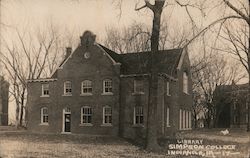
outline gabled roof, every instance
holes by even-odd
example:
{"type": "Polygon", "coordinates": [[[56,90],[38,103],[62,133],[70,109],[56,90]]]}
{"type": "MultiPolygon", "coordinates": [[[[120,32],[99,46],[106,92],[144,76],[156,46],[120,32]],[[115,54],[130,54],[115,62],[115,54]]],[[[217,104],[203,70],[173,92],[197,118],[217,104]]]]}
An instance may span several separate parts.
{"type": "MultiPolygon", "coordinates": [[[[148,73],[148,56],[150,52],[140,52],[134,53],[118,54],[111,50],[103,46],[101,47],[117,62],[121,63],[121,74],[125,75],[134,74],[139,74],[148,73]]],[[[172,76],[176,76],[176,70],[179,63],[180,59],[183,49],[172,49],[168,50],[161,50],[156,53],[156,60],[155,64],[157,64],[156,66],[159,72],[163,72],[168,74],[172,76]]]]}
{"type": "MultiPolygon", "coordinates": [[[[96,44],[102,49],[117,63],[121,63],[121,73],[122,75],[141,74],[147,74],[149,70],[148,67],[148,56],[150,53],[149,51],[145,52],[129,53],[123,54],[119,54],[99,44],[96,44]]],[[[177,67],[180,62],[181,57],[183,50],[184,49],[170,49],[168,50],[161,50],[157,52],[155,56],[156,58],[156,62],[155,63],[159,73],[165,73],[171,76],[176,77],[176,73],[177,67]]],[[[63,66],[67,61],[70,56],[63,60],[59,66],[59,68],[63,66]]],[[[57,70],[52,74],[52,78],[56,78],[57,76],[57,70]]],[[[82,47],[78,47],[73,53],[80,50],[81,48],[82,47]]]]}

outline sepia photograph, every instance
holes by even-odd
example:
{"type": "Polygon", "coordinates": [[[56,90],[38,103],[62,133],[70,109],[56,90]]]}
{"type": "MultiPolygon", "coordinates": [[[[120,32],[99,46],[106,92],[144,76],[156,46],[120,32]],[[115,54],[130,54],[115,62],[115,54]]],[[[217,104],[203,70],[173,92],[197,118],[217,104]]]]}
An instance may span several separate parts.
{"type": "Polygon", "coordinates": [[[186,158],[250,158],[250,0],[244,0],[0,0],[0,158],[186,158]]]}

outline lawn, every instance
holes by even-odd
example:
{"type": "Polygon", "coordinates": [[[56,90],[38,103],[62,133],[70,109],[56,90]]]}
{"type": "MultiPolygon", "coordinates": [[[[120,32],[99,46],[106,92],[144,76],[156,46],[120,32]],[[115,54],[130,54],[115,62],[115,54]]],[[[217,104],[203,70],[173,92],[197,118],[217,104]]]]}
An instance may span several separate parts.
{"type": "MultiPolygon", "coordinates": [[[[6,132],[0,132],[0,157],[11,157],[24,158],[43,157],[41,158],[53,157],[80,158],[78,157],[95,158],[132,158],[171,157],[184,157],[179,155],[171,156],[167,156],[167,148],[169,139],[163,140],[164,149],[163,152],[157,153],[149,153],[137,146],[133,145],[129,143],[123,139],[115,137],[101,136],[77,135],[45,134],[39,134],[23,132],[11,131],[6,132]]],[[[187,131],[176,134],[178,139],[204,139],[204,144],[211,144],[209,145],[218,144],[236,144],[236,151],[241,154],[231,156],[229,157],[236,158],[248,158],[247,155],[250,151],[250,144],[249,133],[245,132],[236,132],[226,136],[222,135],[217,131],[197,131],[189,132],[187,131]]],[[[221,155],[216,157],[222,157],[221,155]]]]}

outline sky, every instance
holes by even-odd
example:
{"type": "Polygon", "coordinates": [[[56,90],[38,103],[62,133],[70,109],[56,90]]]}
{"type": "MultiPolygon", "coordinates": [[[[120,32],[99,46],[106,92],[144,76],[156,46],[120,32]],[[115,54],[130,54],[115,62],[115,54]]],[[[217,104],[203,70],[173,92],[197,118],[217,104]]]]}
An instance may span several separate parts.
{"type": "MultiPolygon", "coordinates": [[[[121,9],[113,2],[118,0],[1,0],[1,23],[5,24],[1,26],[0,30],[1,36],[10,42],[13,41],[16,36],[14,36],[15,29],[30,31],[37,28],[45,28],[48,23],[52,23],[60,30],[69,30],[70,34],[72,32],[79,37],[85,30],[89,30],[95,33],[99,39],[103,38],[106,35],[104,30],[108,27],[115,27],[119,28],[131,25],[136,22],[145,24],[151,26],[152,20],[152,13],[146,9],[139,11],[135,11],[135,2],[142,2],[142,0],[123,0],[122,7],[121,9]]],[[[162,19],[171,23],[170,28],[176,29],[188,27],[188,17],[185,10],[176,5],[172,5],[170,0],[168,8],[164,10],[162,19]]],[[[200,13],[196,10],[191,10],[194,20],[199,21],[200,13]]],[[[10,119],[14,118],[15,107],[10,102],[10,119]]],[[[216,10],[211,13],[215,16],[219,13],[216,10]]],[[[144,4],[140,3],[137,6],[141,6],[144,4]]],[[[209,23],[209,19],[208,21],[204,23],[209,23]]]]}
{"type": "MultiPolygon", "coordinates": [[[[129,25],[136,21],[146,23],[150,22],[151,18],[152,17],[143,15],[151,15],[147,12],[139,12],[134,11],[135,4],[135,0],[127,0],[123,2],[121,10],[113,3],[113,0],[53,0],[1,0],[1,21],[4,25],[1,26],[1,37],[2,35],[6,41],[12,42],[16,36],[14,32],[16,28],[19,30],[25,30],[29,32],[33,29],[46,27],[46,24],[51,23],[57,27],[61,30],[65,29],[75,33],[79,37],[85,30],[89,30],[93,32],[97,35],[97,39],[104,36],[106,27],[111,26],[117,27],[121,27],[129,25]],[[120,10],[122,12],[120,15],[120,10]]],[[[10,100],[9,111],[9,120],[12,122],[15,118],[15,109],[14,102],[10,100]]]]}

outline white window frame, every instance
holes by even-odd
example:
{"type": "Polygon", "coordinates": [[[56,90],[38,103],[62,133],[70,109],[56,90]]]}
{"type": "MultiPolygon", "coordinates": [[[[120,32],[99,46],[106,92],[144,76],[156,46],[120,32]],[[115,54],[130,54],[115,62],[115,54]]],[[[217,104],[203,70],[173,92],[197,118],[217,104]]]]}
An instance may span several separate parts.
{"type": "Polygon", "coordinates": [[[189,124],[188,128],[191,129],[192,129],[192,114],[190,110],[189,113],[189,124]]]}
{"type": "Polygon", "coordinates": [[[170,127],[170,109],[171,108],[167,107],[166,112],[167,117],[166,120],[166,126],[169,127],[170,127]]]}
{"type": "Polygon", "coordinates": [[[49,97],[50,91],[49,90],[49,83],[42,83],[42,95],[40,96],[45,97],[49,97]],[[48,94],[47,94],[43,93],[46,91],[45,90],[47,90],[48,94]],[[48,87],[45,88],[45,86],[48,86],[48,87]]]}
{"type": "Polygon", "coordinates": [[[81,95],[92,95],[93,89],[93,85],[91,80],[85,80],[81,82],[81,95]],[[87,89],[87,92],[84,92],[84,89],[87,89]],[[91,92],[89,92],[89,89],[91,89],[91,92]]]}
{"type": "Polygon", "coordinates": [[[183,110],[182,111],[182,129],[186,130],[184,129],[186,129],[185,124],[186,126],[185,122],[185,118],[186,120],[185,116],[185,112],[187,111],[183,110]]]}
{"type": "Polygon", "coordinates": [[[183,129],[182,126],[182,109],[179,109],[179,129],[182,130],[183,129]]]}
{"type": "Polygon", "coordinates": [[[70,81],[65,81],[64,84],[64,95],[67,96],[72,96],[72,82],[70,81]],[[67,92],[67,89],[71,91],[69,92],[67,92]],[[67,87],[68,85],[69,87],[67,87]],[[69,86],[69,85],[70,85],[71,86],[69,86]]]}
{"type": "Polygon", "coordinates": [[[135,126],[136,125],[143,126],[144,124],[144,111],[143,106],[138,106],[134,107],[134,118],[133,122],[135,126]],[[136,122],[136,117],[139,117],[139,122],[136,122]],[[142,118],[142,123],[141,120],[141,116],[142,118]],[[138,114],[137,112],[138,109],[138,114]]]}
{"type": "Polygon", "coordinates": [[[187,94],[189,94],[188,91],[189,93],[188,88],[189,90],[188,81],[188,76],[187,72],[184,71],[183,74],[183,92],[187,94]]]}
{"type": "Polygon", "coordinates": [[[112,79],[104,79],[103,82],[103,94],[106,95],[112,95],[113,93],[113,84],[112,79]],[[107,91],[106,92],[106,88],[110,89],[112,90],[107,91]]]}
{"type": "Polygon", "coordinates": [[[93,113],[93,109],[89,106],[83,106],[81,109],[81,125],[91,126],[92,124],[93,113]],[[83,116],[86,116],[88,121],[87,122],[83,122],[83,116]],[[87,109],[91,111],[90,112],[84,113],[83,114],[83,109],[87,109]],[[88,116],[89,117],[91,118],[89,122],[89,120],[88,116]]]}
{"type": "Polygon", "coordinates": [[[168,80],[166,83],[166,95],[169,96],[170,96],[170,82],[168,80]]]}
{"type": "Polygon", "coordinates": [[[41,117],[41,125],[48,125],[49,121],[48,119],[49,115],[48,112],[48,108],[47,107],[43,107],[39,110],[42,110],[40,111],[41,117]],[[47,114],[44,113],[44,109],[47,109],[47,114]],[[47,117],[47,119],[43,118],[46,117],[47,117]]]}
{"type": "Polygon", "coordinates": [[[134,94],[144,94],[144,81],[141,79],[135,79],[134,82],[134,94]]]}
{"type": "Polygon", "coordinates": [[[103,125],[112,125],[112,107],[110,106],[104,106],[103,109],[103,125]],[[111,118],[107,119],[109,120],[109,122],[105,122],[105,118],[106,116],[111,118]],[[111,113],[106,113],[106,109],[110,109],[111,113]]]}

